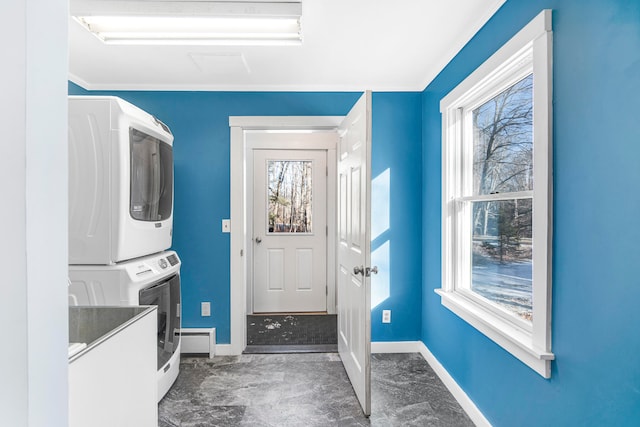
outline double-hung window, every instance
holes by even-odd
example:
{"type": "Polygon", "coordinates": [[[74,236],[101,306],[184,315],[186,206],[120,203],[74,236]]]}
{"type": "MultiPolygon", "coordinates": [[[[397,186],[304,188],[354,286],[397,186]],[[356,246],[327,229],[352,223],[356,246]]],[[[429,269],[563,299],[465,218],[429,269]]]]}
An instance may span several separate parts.
{"type": "Polygon", "coordinates": [[[442,213],[443,243],[442,288],[436,290],[445,306],[546,378],[550,377],[551,349],[551,144],[552,134],[551,91],[552,64],[551,11],[544,11],[440,101],[443,120],[443,209],[442,213]]]}

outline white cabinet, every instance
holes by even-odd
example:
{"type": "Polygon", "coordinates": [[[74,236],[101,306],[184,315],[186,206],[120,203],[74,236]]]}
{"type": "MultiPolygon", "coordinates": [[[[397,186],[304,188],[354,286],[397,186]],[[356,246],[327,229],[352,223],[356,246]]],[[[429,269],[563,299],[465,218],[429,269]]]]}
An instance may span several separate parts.
{"type": "Polygon", "coordinates": [[[70,307],[70,342],[86,343],[87,347],[69,358],[69,427],[76,427],[147,427],[157,427],[157,307],[152,307],[70,307]]]}

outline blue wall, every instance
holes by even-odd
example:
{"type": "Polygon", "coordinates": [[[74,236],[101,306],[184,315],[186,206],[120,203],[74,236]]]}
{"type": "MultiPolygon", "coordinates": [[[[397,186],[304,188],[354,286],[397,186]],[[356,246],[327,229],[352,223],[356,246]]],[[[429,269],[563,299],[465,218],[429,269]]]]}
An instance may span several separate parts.
{"type": "Polygon", "coordinates": [[[636,269],[640,264],[640,190],[640,3],[636,0],[533,0],[523,1],[509,0],[504,6],[423,92],[423,295],[422,340],[495,426],[638,426],[640,421],[640,277],[636,269]],[[545,380],[442,306],[433,290],[440,287],[441,129],[439,101],[445,95],[545,7],[554,10],[554,184],[553,301],[553,350],[557,359],[552,363],[552,379],[545,380]]]}
{"type": "Polygon", "coordinates": [[[420,298],[422,289],[421,240],[422,225],[420,219],[422,215],[421,179],[422,172],[421,155],[421,93],[373,93],[372,109],[372,263],[380,268],[380,273],[372,278],[372,341],[419,341],[421,310],[420,298]],[[391,323],[381,324],[382,310],[392,310],[391,323]]]}
{"type": "MultiPolygon", "coordinates": [[[[230,308],[229,235],[221,232],[221,219],[229,218],[230,206],[229,182],[230,164],[228,117],[264,115],[345,115],[359,97],[359,93],[155,92],[120,91],[102,92],[88,92],[71,83],[69,87],[69,94],[116,95],[146,110],[166,123],[174,133],[175,195],[173,248],[178,252],[183,263],[182,269],[183,325],[187,327],[216,327],[218,343],[230,343],[230,308]],[[212,317],[200,317],[200,301],[211,301],[212,317]]],[[[420,339],[420,303],[415,296],[421,292],[420,247],[420,218],[421,202],[419,190],[421,169],[420,159],[421,139],[420,93],[374,95],[373,170],[393,169],[392,188],[394,205],[388,238],[393,236],[394,243],[390,257],[394,267],[390,296],[383,308],[395,309],[392,325],[382,325],[378,313],[373,321],[372,336],[374,340],[420,339]],[[402,229],[408,221],[416,221],[412,230],[402,229]],[[404,188],[413,188],[412,195],[403,194],[404,188]]]]}

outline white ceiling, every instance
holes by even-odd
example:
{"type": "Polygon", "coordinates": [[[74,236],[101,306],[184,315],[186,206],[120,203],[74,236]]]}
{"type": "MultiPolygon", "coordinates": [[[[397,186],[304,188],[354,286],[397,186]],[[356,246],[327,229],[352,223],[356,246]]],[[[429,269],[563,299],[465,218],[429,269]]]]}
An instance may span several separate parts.
{"type": "Polygon", "coordinates": [[[105,45],[73,20],[69,22],[70,46],[69,70],[70,80],[89,90],[203,90],[256,91],[359,91],[367,89],[378,91],[421,91],[427,85],[506,0],[303,0],[302,27],[304,41],[301,46],[129,46],[105,45]]]}

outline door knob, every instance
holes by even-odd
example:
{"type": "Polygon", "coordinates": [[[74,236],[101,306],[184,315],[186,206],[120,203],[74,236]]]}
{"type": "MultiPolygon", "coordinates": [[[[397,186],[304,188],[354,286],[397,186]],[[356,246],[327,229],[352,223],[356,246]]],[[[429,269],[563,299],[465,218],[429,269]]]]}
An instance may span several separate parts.
{"type": "Polygon", "coordinates": [[[370,277],[371,273],[376,274],[378,273],[378,269],[377,266],[371,267],[356,266],[353,270],[354,274],[361,274],[366,277],[370,277]]]}
{"type": "Polygon", "coordinates": [[[255,240],[256,243],[259,244],[263,241],[262,240],[260,237],[256,237],[255,240]]]}

